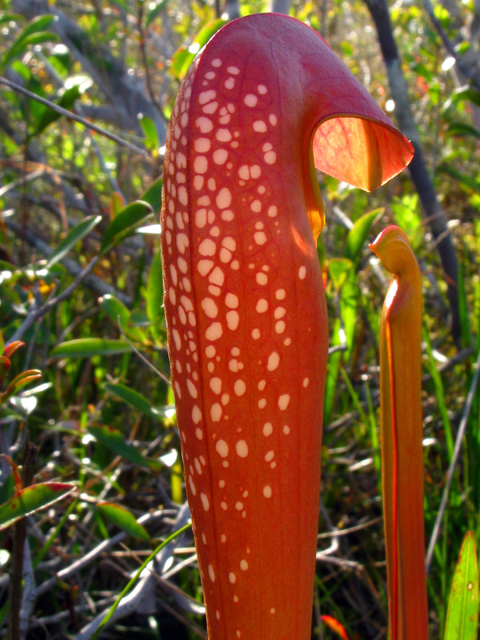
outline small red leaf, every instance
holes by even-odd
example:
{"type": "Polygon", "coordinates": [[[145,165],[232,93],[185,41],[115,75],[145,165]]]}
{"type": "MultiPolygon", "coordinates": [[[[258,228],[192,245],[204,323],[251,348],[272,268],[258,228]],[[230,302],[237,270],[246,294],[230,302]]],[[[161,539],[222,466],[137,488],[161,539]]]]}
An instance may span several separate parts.
{"type": "Polygon", "coordinates": [[[15,488],[16,493],[20,492],[23,488],[23,484],[19,473],[18,468],[11,458],[5,454],[1,454],[1,457],[5,458],[9,463],[11,467],[14,480],[15,488]]]}
{"type": "Polygon", "coordinates": [[[336,619],[332,617],[324,614],[321,618],[323,622],[343,640],[349,640],[348,636],[344,628],[336,619]]]}
{"type": "Polygon", "coordinates": [[[14,352],[23,346],[25,344],[21,341],[15,341],[6,347],[3,355],[9,358],[13,355],[14,352]]]}

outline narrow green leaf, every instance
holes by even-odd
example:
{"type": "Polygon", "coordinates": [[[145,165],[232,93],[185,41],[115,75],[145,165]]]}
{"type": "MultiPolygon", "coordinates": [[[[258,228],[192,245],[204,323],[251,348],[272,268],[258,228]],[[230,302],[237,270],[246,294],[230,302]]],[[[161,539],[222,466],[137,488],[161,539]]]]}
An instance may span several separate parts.
{"type": "Polygon", "coordinates": [[[469,87],[463,87],[454,92],[453,99],[456,103],[459,100],[467,100],[480,107],[480,92],[476,90],[469,87]]]}
{"type": "Polygon", "coordinates": [[[162,466],[160,462],[146,458],[132,445],[127,443],[122,433],[115,428],[101,425],[87,427],[88,432],[95,437],[96,440],[115,453],[130,462],[144,468],[157,470],[162,466]]]}
{"type": "Polygon", "coordinates": [[[14,477],[11,472],[0,486],[0,505],[2,505],[12,498],[15,493],[15,486],[14,477]]]}
{"type": "Polygon", "coordinates": [[[37,28],[41,22],[48,18],[50,23],[54,16],[42,16],[34,20],[28,25],[13,44],[5,53],[0,63],[0,70],[3,70],[8,63],[18,55],[24,52],[29,45],[33,45],[40,44],[44,42],[48,42],[59,41],[59,36],[51,32],[43,31],[43,27],[48,25],[40,24],[41,28],[37,28]]]}
{"type": "Polygon", "coordinates": [[[122,384],[106,383],[102,386],[106,391],[121,400],[125,402],[134,408],[151,417],[157,418],[161,415],[143,395],[132,389],[122,384]]]}
{"type": "MultiPolygon", "coordinates": [[[[68,79],[73,86],[69,86],[55,103],[61,107],[68,110],[72,110],[75,102],[92,83],[89,79],[85,79],[85,76],[78,76],[68,79]]],[[[44,111],[38,120],[36,128],[36,132],[39,133],[43,132],[48,126],[59,119],[63,116],[47,106],[45,106],[44,111]]]]}
{"type": "Polygon", "coordinates": [[[157,131],[154,123],[152,119],[148,116],[142,115],[139,119],[140,125],[145,135],[146,141],[146,146],[156,155],[158,155],[158,150],[160,145],[157,131]]]}
{"type": "Polygon", "coordinates": [[[100,299],[100,306],[104,312],[105,312],[116,325],[119,317],[122,325],[123,326],[128,324],[130,317],[130,312],[126,306],[118,299],[114,296],[107,294],[100,299]]]}
{"type": "Polygon", "coordinates": [[[129,235],[132,235],[136,227],[140,225],[153,215],[152,208],[147,202],[138,201],[129,205],[119,212],[106,229],[100,250],[100,254],[103,254],[129,235]]]}
{"type": "Polygon", "coordinates": [[[194,57],[188,50],[185,46],[180,46],[175,52],[172,57],[170,69],[176,78],[181,79],[182,69],[188,60],[190,64],[194,57]]]}
{"type": "Polygon", "coordinates": [[[180,79],[184,78],[193,60],[202,47],[206,45],[211,38],[226,22],[226,20],[219,18],[208,23],[202,28],[188,49],[181,47],[176,51],[172,59],[172,63],[171,68],[175,75],[180,79]]]}
{"type": "Polygon", "coordinates": [[[127,3],[122,0],[110,0],[111,2],[121,8],[128,14],[135,16],[135,12],[129,7],[127,3]]]}
{"type": "Polygon", "coordinates": [[[89,216],[83,220],[69,231],[65,238],[59,243],[50,257],[46,265],[47,269],[63,259],[65,256],[75,244],[89,233],[101,220],[101,216],[89,216]]]}
{"type": "Polygon", "coordinates": [[[357,315],[357,308],[359,295],[357,277],[353,264],[347,274],[340,292],[340,311],[344,327],[347,350],[344,354],[344,362],[348,361],[353,348],[354,339],[357,315]]]}
{"type": "Polygon", "coordinates": [[[345,257],[355,262],[359,255],[362,248],[366,242],[370,233],[371,226],[380,215],[384,213],[384,208],[378,208],[360,217],[349,232],[347,236],[346,244],[345,257]]]}
{"type": "Polygon", "coordinates": [[[10,13],[0,12],[0,24],[4,24],[4,23],[13,21],[16,22],[20,21],[24,17],[22,15],[10,13]]]}
{"type": "Polygon", "coordinates": [[[168,0],[160,0],[151,10],[148,15],[145,24],[145,28],[148,28],[155,19],[167,6],[168,0]]]}
{"type": "Polygon", "coordinates": [[[50,26],[55,17],[54,15],[48,14],[37,17],[29,22],[25,27],[9,49],[5,54],[0,67],[6,64],[5,58],[11,59],[10,57],[12,51],[14,52],[12,57],[17,54],[15,52],[20,50],[22,42],[31,35],[39,32],[43,32],[46,28],[50,26]]]}
{"type": "Polygon", "coordinates": [[[155,255],[151,264],[148,278],[146,302],[147,302],[147,312],[148,316],[153,323],[157,322],[159,318],[163,316],[163,284],[161,252],[159,250],[155,255]]]}
{"type": "Polygon", "coordinates": [[[162,201],[162,194],[163,178],[159,178],[148,188],[146,192],[142,195],[141,200],[148,203],[152,208],[155,213],[159,213],[161,209],[162,201]]]}
{"type": "Polygon", "coordinates": [[[480,182],[463,173],[454,167],[443,162],[438,168],[439,172],[449,175],[458,181],[466,188],[475,192],[480,193],[480,182]]]}
{"type": "Polygon", "coordinates": [[[146,542],[150,542],[150,537],[145,528],[137,522],[133,514],[123,507],[114,503],[105,502],[97,505],[97,508],[103,516],[107,517],[111,521],[131,536],[142,540],[146,542]]]}
{"type": "Polygon", "coordinates": [[[22,490],[11,498],[8,502],[0,506],[0,530],[9,526],[20,518],[35,512],[49,505],[70,493],[74,489],[73,485],[61,483],[48,482],[35,485],[22,490]]]}
{"type": "Polygon", "coordinates": [[[90,338],[68,341],[56,346],[51,352],[51,356],[59,358],[70,357],[90,357],[98,355],[115,355],[129,352],[132,350],[129,344],[122,340],[90,338]]]}
{"type": "Polygon", "coordinates": [[[477,636],[479,600],[478,569],[475,542],[472,532],[467,532],[464,539],[456,568],[450,593],[446,623],[445,640],[476,640],[477,636]]]}
{"type": "Polygon", "coordinates": [[[147,327],[151,325],[151,322],[147,314],[141,309],[135,308],[137,309],[133,309],[130,315],[130,324],[134,327],[147,327]]]}
{"type": "Polygon", "coordinates": [[[348,273],[352,267],[352,261],[348,259],[344,258],[333,258],[329,261],[328,268],[332,281],[337,289],[340,289],[343,285],[347,277],[348,273]]]}
{"type": "Polygon", "coordinates": [[[118,324],[118,318],[120,318],[120,322],[123,330],[130,338],[139,342],[144,343],[146,339],[142,330],[137,327],[131,326],[131,314],[127,307],[119,300],[114,296],[107,294],[100,299],[100,305],[102,309],[112,321],[117,328],[118,324]]]}
{"type": "Polygon", "coordinates": [[[119,212],[126,206],[123,196],[116,192],[113,192],[111,196],[110,203],[110,216],[112,220],[116,217],[119,212]]]}
{"type": "MultiPolygon", "coordinates": [[[[342,351],[337,351],[328,356],[327,378],[325,387],[324,410],[324,422],[327,426],[330,422],[335,402],[336,394],[338,390],[338,385],[337,383],[340,367],[342,360],[342,351]]],[[[332,347],[341,345],[343,341],[340,334],[341,328],[340,318],[337,318],[334,323],[331,344],[332,347]]]]}
{"type": "Polygon", "coordinates": [[[480,131],[473,126],[466,123],[456,122],[449,125],[447,129],[447,134],[459,136],[472,136],[476,138],[480,138],[480,131]]]}

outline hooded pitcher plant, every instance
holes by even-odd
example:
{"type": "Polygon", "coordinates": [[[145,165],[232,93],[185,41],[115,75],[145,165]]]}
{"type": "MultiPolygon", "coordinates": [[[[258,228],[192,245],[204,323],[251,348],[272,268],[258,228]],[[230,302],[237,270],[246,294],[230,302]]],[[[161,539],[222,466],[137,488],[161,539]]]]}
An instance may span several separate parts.
{"type": "Polygon", "coordinates": [[[369,191],[398,174],[412,158],[411,146],[316,32],[292,18],[273,14],[250,15],[226,25],[195,59],[179,91],[168,131],[165,161],[162,233],[165,303],[172,377],[185,473],[206,608],[209,640],[305,640],[310,637],[319,499],[321,434],[328,332],[324,291],[315,241],[325,221],[315,168],[369,191]]]}
{"type": "Polygon", "coordinates": [[[428,640],[428,613],[426,583],[424,529],[424,476],[422,440],[421,367],[422,292],[420,269],[405,234],[397,226],[390,226],[381,233],[370,247],[384,265],[393,275],[383,307],[380,336],[380,379],[383,499],[385,535],[386,541],[390,640],[428,640]]]}

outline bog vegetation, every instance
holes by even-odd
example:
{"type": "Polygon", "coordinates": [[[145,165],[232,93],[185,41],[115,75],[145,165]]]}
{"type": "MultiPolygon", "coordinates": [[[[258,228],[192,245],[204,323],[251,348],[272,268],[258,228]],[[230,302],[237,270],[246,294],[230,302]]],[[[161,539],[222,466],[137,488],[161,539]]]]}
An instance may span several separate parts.
{"type": "MultiPolygon", "coordinates": [[[[102,638],[206,639],[201,588],[192,536],[188,528],[153,554],[154,550],[188,522],[178,434],[171,391],[162,300],[158,217],[160,209],[165,131],[178,87],[196,53],[227,19],[270,9],[262,2],[96,0],[82,3],[10,0],[0,14],[0,327],[2,336],[0,364],[0,528],[0,637],[91,639],[109,614],[102,638]],[[133,577],[131,588],[112,613],[111,606],[133,577]],[[53,109],[52,104],[74,113],[74,118],[53,109]]],[[[331,344],[325,402],[322,485],[312,638],[338,638],[322,616],[338,619],[350,638],[387,639],[385,552],[381,504],[378,349],[380,311],[389,278],[366,246],[389,222],[399,225],[407,234],[420,263],[423,282],[423,395],[427,563],[431,638],[444,638],[449,593],[460,549],[468,529],[467,548],[480,539],[480,396],[476,376],[480,346],[480,18],[478,2],[449,0],[425,5],[399,0],[387,10],[385,0],[319,0],[315,2],[273,2],[273,9],[290,13],[319,32],[415,145],[416,158],[410,170],[369,196],[325,175],[318,176],[328,221],[317,246],[329,304],[331,344]]]]}

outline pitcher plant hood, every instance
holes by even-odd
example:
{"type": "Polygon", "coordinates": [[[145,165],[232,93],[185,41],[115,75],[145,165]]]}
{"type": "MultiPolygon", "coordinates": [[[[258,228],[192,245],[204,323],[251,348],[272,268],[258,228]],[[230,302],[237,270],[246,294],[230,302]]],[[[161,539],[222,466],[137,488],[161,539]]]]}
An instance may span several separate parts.
{"type": "Polygon", "coordinates": [[[424,521],[424,499],[423,430],[421,398],[421,360],[422,292],[420,270],[405,233],[395,226],[388,226],[377,238],[370,248],[393,275],[383,307],[380,336],[380,380],[384,524],[386,541],[390,640],[428,640],[428,613],[425,562],[424,521]]]}
{"type": "Polygon", "coordinates": [[[195,59],[179,91],[168,131],[165,160],[164,195],[161,221],[165,304],[172,377],[185,473],[206,607],[209,640],[307,640],[310,636],[319,498],[321,435],[328,334],[325,298],[315,242],[323,223],[323,209],[314,166],[369,191],[400,172],[412,158],[411,146],[316,32],[296,20],[280,14],[250,15],[224,26],[195,59]]]}

